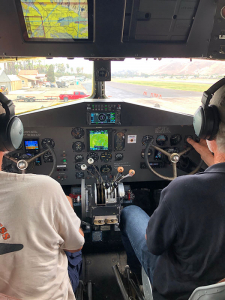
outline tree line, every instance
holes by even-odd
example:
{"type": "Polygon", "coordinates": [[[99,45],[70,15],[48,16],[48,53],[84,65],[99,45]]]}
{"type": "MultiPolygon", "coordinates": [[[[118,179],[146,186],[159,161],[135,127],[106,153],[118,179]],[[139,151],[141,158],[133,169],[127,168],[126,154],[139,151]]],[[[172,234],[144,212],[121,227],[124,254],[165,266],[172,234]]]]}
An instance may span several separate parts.
{"type": "Polygon", "coordinates": [[[76,70],[68,64],[60,63],[52,64],[48,65],[44,64],[42,60],[23,60],[25,61],[5,62],[4,65],[4,69],[6,74],[9,75],[18,75],[21,69],[22,70],[38,70],[39,75],[40,74],[46,74],[47,76],[47,81],[54,82],[55,82],[55,77],[67,76],[74,75],[82,75],[87,77],[90,78],[91,74],[84,74],[83,71],[83,67],[76,67],[76,70]]]}

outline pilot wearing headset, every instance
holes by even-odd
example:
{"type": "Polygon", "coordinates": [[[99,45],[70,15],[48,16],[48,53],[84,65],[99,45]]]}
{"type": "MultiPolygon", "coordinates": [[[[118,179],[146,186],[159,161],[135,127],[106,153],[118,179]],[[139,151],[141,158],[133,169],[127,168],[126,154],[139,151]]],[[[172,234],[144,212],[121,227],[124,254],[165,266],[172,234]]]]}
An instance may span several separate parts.
{"type": "Polygon", "coordinates": [[[122,210],[120,226],[124,245],[126,250],[128,263],[134,272],[138,272],[141,264],[144,268],[146,273],[150,279],[152,286],[154,300],[187,300],[197,287],[217,283],[225,277],[225,177],[225,77],[211,87],[208,91],[204,92],[202,99],[202,105],[195,113],[193,123],[196,135],[200,137],[200,142],[198,143],[191,139],[187,139],[209,167],[203,172],[193,175],[179,177],[174,180],[162,191],[159,205],[150,218],[140,207],[130,205],[122,210]]]}
{"type": "MultiPolygon", "coordinates": [[[[72,202],[71,198],[65,195],[59,183],[47,176],[30,174],[20,174],[8,173],[0,171],[0,289],[0,293],[20,299],[28,300],[35,299],[47,300],[52,299],[75,300],[74,292],[73,292],[79,281],[79,273],[82,259],[80,251],[84,243],[84,236],[80,226],[81,221],[77,216],[72,208],[72,202]],[[70,280],[68,275],[69,269],[70,280]]],[[[9,100],[0,92],[0,108],[4,113],[0,112],[0,167],[5,152],[12,151],[19,147],[23,138],[23,125],[21,121],[15,114],[13,102],[9,100]]]]}

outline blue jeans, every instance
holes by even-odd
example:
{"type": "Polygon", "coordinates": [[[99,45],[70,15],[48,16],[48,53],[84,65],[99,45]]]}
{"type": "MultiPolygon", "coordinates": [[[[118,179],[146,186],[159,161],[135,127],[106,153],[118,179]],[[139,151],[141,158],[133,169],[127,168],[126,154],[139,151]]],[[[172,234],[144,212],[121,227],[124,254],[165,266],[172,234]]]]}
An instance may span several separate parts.
{"type": "Polygon", "coordinates": [[[65,251],[66,254],[68,259],[68,274],[70,279],[74,294],[75,294],[77,288],[79,283],[79,278],[81,274],[82,270],[82,252],[80,251],[72,253],[68,251],[65,251]]]}
{"type": "Polygon", "coordinates": [[[127,255],[127,262],[133,272],[138,272],[142,265],[151,282],[153,284],[153,275],[158,256],[154,255],[150,253],[147,247],[145,236],[148,223],[150,218],[140,207],[133,205],[125,207],[122,211],[121,216],[120,227],[122,235],[122,241],[124,245],[127,255]]]}

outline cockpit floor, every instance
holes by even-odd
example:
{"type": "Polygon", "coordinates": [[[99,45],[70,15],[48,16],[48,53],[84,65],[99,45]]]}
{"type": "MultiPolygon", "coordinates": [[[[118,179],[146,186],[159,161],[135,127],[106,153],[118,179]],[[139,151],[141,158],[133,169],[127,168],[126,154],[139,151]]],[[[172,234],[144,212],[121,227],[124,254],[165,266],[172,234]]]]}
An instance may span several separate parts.
{"type": "Polygon", "coordinates": [[[92,283],[92,288],[93,294],[92,299],[95,300],[123,300],[119,287],[117,283],[115,275],[112,267],[117,264],[120,271],[123,271],[125,267],[127,258],[125,252],[112,252],[110,253],[91,254],[83,255],[83,265],[82,280],[86,285],[90,280],[92,283]]]}

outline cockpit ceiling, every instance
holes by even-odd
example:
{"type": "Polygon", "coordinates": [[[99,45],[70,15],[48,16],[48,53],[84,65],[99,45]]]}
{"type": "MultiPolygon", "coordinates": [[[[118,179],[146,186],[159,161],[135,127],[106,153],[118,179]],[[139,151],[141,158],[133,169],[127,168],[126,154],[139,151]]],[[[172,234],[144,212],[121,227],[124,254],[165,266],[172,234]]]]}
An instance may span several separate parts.
{"type": "Polygon", "coordinates": [[[0,55],[4,58],[21,56],[26,57],[79,57],[92,58],[159,57],[201,57],[219,59],[225,59],[225,15],[224,0],[202,0],[174,0],[170,1],[160,0],[117,0],[111,1],[97,0],[60,1],[34,1],[8,0],[0,2],[0,24],[1,28],[0,39],[0,55]],[[59,20],[50,18],[50,11],[56,11],[59,16],[62,8],[62,15],[59,20]],[[49,16],[41,13],[41,6],[49,4],[49,16]],[[49,25],[53,21],[55,26],[52,33],[48,34],[49,25]],[[77,36],[73,33],[78,29],[77,36]]]}

